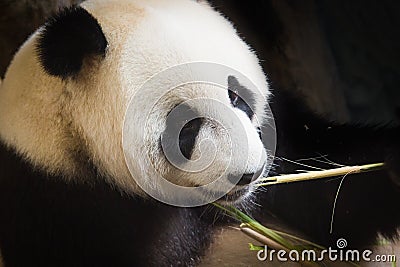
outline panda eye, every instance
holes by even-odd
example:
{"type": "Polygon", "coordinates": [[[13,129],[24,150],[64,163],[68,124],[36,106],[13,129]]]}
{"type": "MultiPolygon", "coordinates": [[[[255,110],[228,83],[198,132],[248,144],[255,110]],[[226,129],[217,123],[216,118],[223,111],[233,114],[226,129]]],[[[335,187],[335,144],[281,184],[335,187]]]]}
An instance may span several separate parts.
{"type": "Polygon", "coordinates": [[[231,101],[231,104],[235,107],[239,106],[238,105],[238,102],[241,100],[238,94],[230,90],[229,91],[229,97],[231,101]]]}
{"type": "Polygon", "coordinates": [[[245,112],[250,119],[253,117],[254,113],[250,106],[235,92],[231,90],[228,91],[229,98],[233,107],[237,108],[245,112]]]}
{"type": "Polygon", "coordinates": [[[228,76],[228,93],[232,106],[241,110],[246,113],[246,114],[251,120],[254,115],[254,113],[251,107],[251,106],[255,107],[255,101],[253,93],[244,86],[241,85],[235,76],[228,76]]]}

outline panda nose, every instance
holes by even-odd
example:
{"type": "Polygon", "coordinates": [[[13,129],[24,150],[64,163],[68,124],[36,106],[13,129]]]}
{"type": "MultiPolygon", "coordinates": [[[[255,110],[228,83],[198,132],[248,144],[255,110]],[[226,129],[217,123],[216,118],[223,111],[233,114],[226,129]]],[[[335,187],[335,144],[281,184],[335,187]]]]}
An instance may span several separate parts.
{"type": "Polygon", "coordinates": [[[243,174],[243,175],[238,182],[237,185],[245,185],[250,184],[255,174],[256,173],[246,173],[248,174],[243,174]]]}

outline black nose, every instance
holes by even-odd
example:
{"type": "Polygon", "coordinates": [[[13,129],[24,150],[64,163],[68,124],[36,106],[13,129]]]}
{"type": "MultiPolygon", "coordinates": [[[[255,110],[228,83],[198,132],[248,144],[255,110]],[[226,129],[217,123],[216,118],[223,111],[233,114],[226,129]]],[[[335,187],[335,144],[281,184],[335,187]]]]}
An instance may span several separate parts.
{"type": "Polygon", "coordinates": [[[250,184],[255,174],[256,173],[250,173],[246,174],[243,174],[243,175],[239,181],[238,181],[237,185],[245,185],[250,184]]]}

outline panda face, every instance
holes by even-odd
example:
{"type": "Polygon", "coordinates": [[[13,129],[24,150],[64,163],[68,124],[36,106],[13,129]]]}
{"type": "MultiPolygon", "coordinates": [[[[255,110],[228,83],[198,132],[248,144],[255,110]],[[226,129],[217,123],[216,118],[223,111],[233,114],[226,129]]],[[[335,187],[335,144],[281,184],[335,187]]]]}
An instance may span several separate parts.
{"type": "MultiPolygon", "coordinates": [[[[200,187],[221,179],[229,183],[232,194],[227,196],[230,200],[236,199],[244,192],[248,193],[252,189],[249,185],[251,181],[261,175],[266,159],[266,152],[260,138],[258,128],[259,122],[251,107],[236,93],[238,82],[232,75],[227,77],[228,88],[217,88],[213,85],[207,84],[187,84],[169,91],[157,101],[149,97],[144,105],[140,106],[141,101],[135,101],[135,111],[130,111],[130,114],[135,114],[142,109],[142,116],[133,116],[125,122],[129,125],[144,125],[144,129],[132,127],[128,139],[135,140],[142,139],[147,146],[141,147],[136,145],[134,141],[128,141],[128,153],[133,153],[132,159],[131,170],[137,178],[146,169],[148,178],[160,176],[177,185],[200,187]],[[145,105],[150,106],[156,103],[153,110],[147,114],[145,105]],[[232,187],[239,181],[237,188],[232,187]]],[[[216,183],[209,194],[217,194],[226,189],[226,184],[216,183]]],[[[144,182],[149,183],[151,188],[158,188],[157,180],[150,180],[144,182]]],[[[242,86],[242,90],[247,90],[242,86]]]]}
{"type": "Polygon", "coordinates": [[[160,0],[88,0],[79,7],[65,11],[50,21],[27,41],[15,57],[7,73],[0,92],[0,136],[5,143],[13,147],[28,160],[44,171],[63,175],[68,180],[91,179],[90,171],[93,167],[110,183],[123,191],[133,194],[144,194],[135,180],[139,176],[150,184],[154,183],[152,177],[157,173],[170,182],[183,186],[202,186],[220,177],[241,181],[226,200],[235,201],[239,196],[247,195],[252,177],[261,174],[267,154],[259,136],[259,127],[266,121],[265,106],[269,93],[267,83],[257,58],[247,45],[239,38],[231,24],[206,4],[187,0],[164,1],[160,0]],[[218,88],[209,84],[184,84],[162,94],[145,92],[140,89],[150,79],[164,70],[194,62],[210,62],[234,69],[250,79],[254,86],[236,75],[225,73],[218,77],[226,88],[218,88]],[[131,137],[130,152],[134,160],[132,168],[127,167],[122,141],[124,125],[127,111],[132,103],[136,112],[130,116],[131,137]],[[173,165],[166,154],[170,140],[175,140],[185,161],[173,165]],[[187,165],[203,158],[212,159],[208,167],[198,171],[187,171],[187,165]],[[145,117],[140,111],[150,108],[151,112],[145,117]],[[238,124],[244,131],[235,131],[238,124]],[[149,158],[152,167],[142,158],[149,158]],[[241,156],[244,152],[247,156],[244,162],[241,156]],[[144,132],[143,139],[137,137],[144,132]]]}

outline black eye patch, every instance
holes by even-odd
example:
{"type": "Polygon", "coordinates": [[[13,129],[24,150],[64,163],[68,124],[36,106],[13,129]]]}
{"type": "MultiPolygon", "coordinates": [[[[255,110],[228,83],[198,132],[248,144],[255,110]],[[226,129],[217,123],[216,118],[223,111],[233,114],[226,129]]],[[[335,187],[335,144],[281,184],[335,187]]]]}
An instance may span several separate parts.
{"type": "Polygon", "coordinates": [[[232,106],[239,109],[245,112],[250,119],[254,116],[254,112],[253,109],[255,105],[255,101],[253,93],[248,89],[240,84],[237,79],[237,78],[233,76],[229,76],[228,79],[228,93],[232,106]]]}
{"type": "Polygon", "coordinates": [[[185,158],[190,159],[194,148],[195,142],[202,124],[203,123],[201,118],[196,118],[186,123],[182,129],[179,135],[179,147],[182,153],[185,157],[185,158]]]}
{"type": "Polygon", "coordinates": [[[196,139],[199,133],[201,127],[203,123],[203,119],[199,117],[196,111],[192,110],[188,105],[182,104],[173,109],[167,116],[166,123],[166,129],[162,135],[161,140],[166,147],[163,148],[171,149],[172,153],[177,155],[173,157],[179,162],[182,162],[183,159],[178,155],[179,153],[175,150],[179,147],[180,151],[184,157],[188,160],[190,159],[195,145],[196,139]]]}

